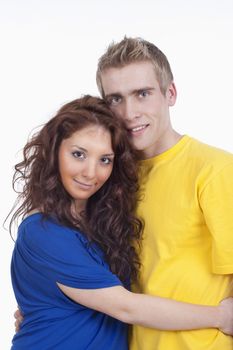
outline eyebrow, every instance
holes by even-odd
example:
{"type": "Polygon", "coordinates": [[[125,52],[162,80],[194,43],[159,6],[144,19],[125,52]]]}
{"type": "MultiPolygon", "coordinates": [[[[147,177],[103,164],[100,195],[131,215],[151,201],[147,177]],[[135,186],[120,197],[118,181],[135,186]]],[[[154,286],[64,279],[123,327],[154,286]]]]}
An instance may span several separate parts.
{"type": "MultiPolygon", "coordinates": [[[[76,147],[81,150],[88,153],[88,150],[75,144],[73,145],[72,146],[72,147],[76,147]]],[[[111,153],[107,154],[102,154],[102,156],[114,157],[115,154],[114,153],[111,153]]]]}
{"type": "MultiPolygon", "coordinates": [[[[139,92],[147,90],[148,92],[148,90],[152,91],[150,90],[155,90],[155,88],[150,86],[146,86],[148,87],[144,87],[136,89],[135,89],[129,92],[129,95],[133,95],[139,92]]],[[[121,97],[122,97],[122,94],[119,92],[115,92],[105,95],[105,99],[107,99],[114,96],[121,97]]]]}

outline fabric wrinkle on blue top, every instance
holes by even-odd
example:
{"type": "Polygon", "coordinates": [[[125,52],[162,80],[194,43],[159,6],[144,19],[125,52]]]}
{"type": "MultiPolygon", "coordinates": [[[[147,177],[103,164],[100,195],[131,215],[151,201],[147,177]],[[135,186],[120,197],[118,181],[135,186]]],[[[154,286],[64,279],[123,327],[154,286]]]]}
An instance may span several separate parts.
{"type": "Polygon", "coordinates": [[[86,289],[92,289],[105,288],[122,285],[118,277],[111,272],[108,265],[104,259],[104,255],[101,249],[95,244],[90,244],[86,237],[80,231],[65,227],[52,218],[44,219],[41,213],[35,213],[23,220],[19,227],[18,234],[13,253],[11,267],[12,282],[17,302],[23,314],[24,319],[19,331],[14,337],[12,343],[12,350],[46,350],[52,349],[61,350],[66,349],[73,350],[128,350],[127,325],[107,315],[88,308],[71,300],[57,287],[57,282],[73,288],[86,289]]]}

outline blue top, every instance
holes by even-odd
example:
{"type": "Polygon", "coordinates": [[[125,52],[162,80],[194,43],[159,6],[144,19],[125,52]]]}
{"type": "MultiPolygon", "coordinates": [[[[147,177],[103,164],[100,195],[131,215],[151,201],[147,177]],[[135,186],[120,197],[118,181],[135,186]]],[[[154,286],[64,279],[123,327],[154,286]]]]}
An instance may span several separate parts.
{"type": "Polygon", "coordinates": [[[18,304],[24,316],[24,320],[18,333],[14,336],[12,349],[17,350],[74,350],[120,350],[127,350],[127,325],[109,316],[76,303],[63,294],[56,284],[58,282],[71,287],[82,289],[96,289],[122,285],[117,276],[112,274],[104,258],[103,253],[97,245],[89,245],[86,237],[78,231],[61,225],[53,219],[42,219],[42,214],[36,213],[26,218],[19,227],[18,236],[13,253],[11,267],[13,287],[18,304]]]}

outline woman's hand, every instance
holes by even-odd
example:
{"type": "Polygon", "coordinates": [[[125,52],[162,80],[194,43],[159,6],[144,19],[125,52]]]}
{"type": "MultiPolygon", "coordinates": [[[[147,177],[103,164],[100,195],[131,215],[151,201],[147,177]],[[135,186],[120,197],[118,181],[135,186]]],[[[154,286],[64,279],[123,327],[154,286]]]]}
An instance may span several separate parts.
{"type": "Polygon", "coordinates": [[[220,322],[219,329],[224,333],[233,336],[233,298],[231,297],[232,298],[228,298],[221,301],[219,305],[220,317],[220,322]]]}

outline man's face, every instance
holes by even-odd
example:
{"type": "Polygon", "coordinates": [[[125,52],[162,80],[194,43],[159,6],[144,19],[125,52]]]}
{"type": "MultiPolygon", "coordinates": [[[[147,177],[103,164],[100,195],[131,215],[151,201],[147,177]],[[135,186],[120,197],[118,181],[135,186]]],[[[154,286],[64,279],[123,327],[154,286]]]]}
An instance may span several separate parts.
{"type": "Polygon", "coordinates": [[[114,114],[124,120],[130,137],[135,148],[141,151],[144,158],[149,158],[161,153],[171,146],[170,145],[173,136],[173,130],[170,123],[169,107],[175,104],[176,98],[176,90],[173,83],[168,87],[165,96],[161,93],[160,87],[152,63],[147,61],[132,63],[120,68],[108,68],[101,74],[102,84],[105,98],[114,114]]]}

